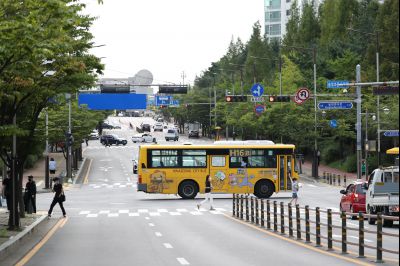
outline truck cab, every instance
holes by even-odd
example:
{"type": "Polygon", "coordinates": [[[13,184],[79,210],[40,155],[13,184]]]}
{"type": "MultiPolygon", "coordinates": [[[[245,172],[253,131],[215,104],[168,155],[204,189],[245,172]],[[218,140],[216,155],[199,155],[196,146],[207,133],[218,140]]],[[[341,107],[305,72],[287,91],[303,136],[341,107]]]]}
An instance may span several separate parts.
{"type": "MultiPolygon", "coordinates": [[[[369,177],[367,186],[368,190],[366,194],[366,208],[368,214],[375,214],[380,213],[387,216],[399,216],[399,166],[390,166],[392,167],[380,168],[376,169],[371,173],[369,177]]],[[[384,226],[392,226],[393,222],[392,220],[387,220],[388,219],[384,220],[384,226]]],[[[376,219],[368,217],[369,224],[374,224],[376,219]]]]}

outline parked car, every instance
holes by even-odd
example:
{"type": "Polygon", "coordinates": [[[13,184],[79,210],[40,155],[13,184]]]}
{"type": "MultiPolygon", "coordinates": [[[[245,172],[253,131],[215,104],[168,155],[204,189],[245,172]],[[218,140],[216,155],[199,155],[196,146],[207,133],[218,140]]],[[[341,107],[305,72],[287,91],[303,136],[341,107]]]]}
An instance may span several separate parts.
{"type": "MultiPolygon", "coordinates": [[[[366,198],[367,214],[377,215],[375,214],[380,213],[385,216],[390,216],[399,217],[399,166],[389,166],[391,167],[379,168],[375,169],[369,176],[368,180],[368,184],[364,187],[368,188],[366,198]]],[[[389,227],[393,225],[393,220],[385,219],[384,218],[383,225],[389,227]]],[[[368,224],[375,224],[376,219],[372,217],[368,217],[368,224]]]]}
{"type": "Polygon", "coordinates": [[[146,133],[144,134],[139,134],[132,136],[132,141],[135,143],[147,142],[148,143],[156,142],[156,138],[155,138],[151,135],[146,133]]]}
{"type": "Polygon", "coordinates": [[[112,127],[115,129],[121,129],[121,126],[117,126],[119,125],[112,127]]]}
{"type": "Polygon", "coordinates": [[[101,144],[106,145],[108,143],[110,145],[114,145],[112,144],[118,145],[123,144],[121,145],[125,145],[127,144],[127,140],[125,138],[121,138],[114,134],[110,135],[105,135],[101,136],[100,140],[101,144]]]}
{"type": "Polygon", "coordinates": [[[112,129],[115,127],[107,123],[103,122],[101,125],[102,128],[105,129],[112,129]]]}
{"type": "Polygon", "coordinates": [[[89,135],[89,139],[93,140],[96,139],[96,140],[99,139],[99,134],[97,130],[93,130],[89,135]]]}
{"type": "Polygon", "coordinates": [[[167,141],[171,140],[178,141],[179,137],[179,136],[178,132],[174,129],[168,129],[166,134],[165,135],[166,142],[167,141]]]}
{"type": "Polygon", "coordinates": [[[158,122],[154,125],[153,129],[154,127],[154,131],[161,131],[162,133],[163,129],[163,124],[159,122],[158,122]]]}
{"type": "Polygon", "coordinates": [[[188,137],[191,138],[198,138],[199,136],[199,132],[195,130],[191,130],[193,131],[190,131],[188,137]]]}
{"type": "Polygon", "coordinates": [[[148,131],[146,132],[151,132],[151,128],[150,124],[144,123],[142,123],[140,127],[142,131],[143,132],[148,131]]]}
{"type": "MultiPolygon", "coordinates": [[[[347,190],[342,190],[339,192],[343,195],[340,202],[340,210],[343,211],[352,213],[356,213],[360,212],[365,213],[366,211],[366,191],[367,191],[365,186],[366,182],[364,181],[357,181],[352,184],[349,184],[346,189],[347,190]]],[[[352,219],[356,219],[357,217],[355,214],[352,218],[352,219]]]]}

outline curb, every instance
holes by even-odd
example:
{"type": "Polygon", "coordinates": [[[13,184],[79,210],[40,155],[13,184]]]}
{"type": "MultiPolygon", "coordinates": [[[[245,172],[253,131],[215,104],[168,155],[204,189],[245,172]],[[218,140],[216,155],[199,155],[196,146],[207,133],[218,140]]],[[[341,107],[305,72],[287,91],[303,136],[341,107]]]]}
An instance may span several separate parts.
{"type": "Polygon", "coordinates": [[[74,185],[78,183],[79,184],[81,184],[83,180],[82,181],[82,176],[81,176],[83,171],[86,170],[87,170],[88,166],[89,165],[87,165],[89,161],[87,157],[85,157],[82,162],[78,171],[75,176],[75,178],[73,182],[74,185]]]}
{"type": "Polygon", "coordinates": [[[22,241],[28,236],[34,232],[35,227],[41,224],[46,219],[47,215],[43,215],[33,223],[26,228],[21,232],[11,239],[10,239],[1,245],[0,246],[0,261],[7,256],[12,253],[12,251],[16,248],[18,248],[22,241]]]}

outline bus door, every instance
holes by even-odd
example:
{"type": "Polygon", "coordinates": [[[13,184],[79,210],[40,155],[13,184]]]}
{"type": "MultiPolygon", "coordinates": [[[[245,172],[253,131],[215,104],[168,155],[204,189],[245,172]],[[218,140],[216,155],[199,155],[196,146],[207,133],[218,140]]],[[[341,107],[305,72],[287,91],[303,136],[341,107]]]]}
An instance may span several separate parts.
{"type": "Polygon", "coordinates": [[[279,191],[291,191],[292,189],[292,179],[293,160],[292,155],[279,155],[278,163],[278,167],[279,175],[278,173],[279,179],[279,191]]]}
{"type": "Polygon", "coordinates": [[[210,155],[209,158],[209,173],[211,177],[212,180],[213,192],[228,192],[229,186],[229,178],[228,174],[229,170],[229,156],[223,155],[210,155]]]}

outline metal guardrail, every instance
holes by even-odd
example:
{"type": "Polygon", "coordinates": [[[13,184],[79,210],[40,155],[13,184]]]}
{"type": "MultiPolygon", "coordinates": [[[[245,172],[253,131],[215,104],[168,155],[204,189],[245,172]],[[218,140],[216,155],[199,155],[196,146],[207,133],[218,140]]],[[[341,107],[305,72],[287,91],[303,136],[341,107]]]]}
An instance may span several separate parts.
{"type": "Polygon", "coordinates": [[[358,246],[358,258],[365,258],[365,248],[376,250],[376,262],[379,263],[383,262],[383,252],[400,255],[398,250],[392,250],[383,248],[383,236],[399,238],[399,234],[383,232],[383,220],[399,221],[399,217],[389,216],[385,216],[379,213],[377,215],[358,213],[335,212],[330,209],[324,210],[317,207],[312,210],[309,206],[301,207],[298,205],[292,206],[289,202],[286,207],[283,202],[279,202],[279,214],[280,218],[278,220],[278,202],[262,199],[247,195],[243,195],[233,194],[233,217],[259,226],[280,234],[285,235],[287,228],[289,237],[294,237],[294,232],[296,232],[296,239],[301,241],[304,233],[306,243],[312,243],[311,236],[315,238],[315,242],[316,246],[322,246],[321,239],[325,239],[328,250],[333,250],[333,242],[341,243],[341,250],[342,254],[347,254],[349,245],[354,246],[358,246]],[[377,227],[376,231],[367,230],[364,226],[364,219],[369,217],[377,220],[377,227]],[[376,234],[376,246],[365,244],[365,233],[376,234]],[[358,220],[358,228],[347,227],[347,216],[357,216],[358,220]],[[359,240],[358,243],[347,241],[348,231],[357,231],[359,240]],[[333,228],[341,229],[341,240],[333,239],[333,228]],[[332,218],[335,214],[340,216],[341,222],[340,226],[333,224],[332,218]],[[327,213],[327,223],[321,222],[321,213],[327,213]],[[321,226],[326,226],[326,235],[321,234],[321,226]],[[310,219],[310,211],[315,212],[315,220],[310,219]],[[303,218],[299,212],[302,208],[306,212],[303,218]],[[315,224],[315,231],[312,233],[310,224],[315,224]],[[306,226],[302,228],[302,220],[306,226]],[[295,215],[293,215],[293,208],[295,208],[295,215]],[[295,225],[292,221],[295,220],[295,225]]]}

